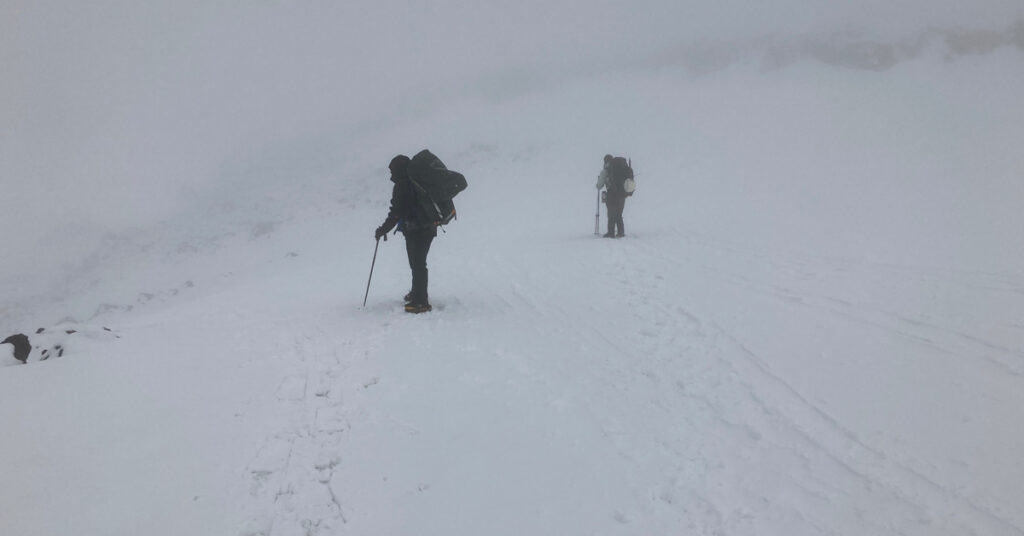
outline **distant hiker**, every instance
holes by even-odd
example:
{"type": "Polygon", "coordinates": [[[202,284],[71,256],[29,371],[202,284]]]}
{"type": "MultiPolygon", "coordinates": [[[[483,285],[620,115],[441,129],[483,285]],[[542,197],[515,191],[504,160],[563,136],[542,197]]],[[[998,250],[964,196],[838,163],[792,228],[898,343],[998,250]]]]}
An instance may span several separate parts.
{"type": "Polygon", "coordinates": [[[431,244],[437,233],[438,226],[445,224],[455,218],[455,208],[451,198],[467,186],[465,179],[460,173],[448,170],[441,161],[427,150],[423,150],[411,159],[404,155],[396,155],[389,164],[393,186],[389,212],[384,222],[376,229],[374,236],[378,241],[396,226],[405,236],[408,259],[412,274],[412,288],[405,298],[405,312],[422,313],[432,310],[428,297],[428,273],[426,261],[431,244]]]}
{"type": "Polygon", "coordinates": [[[604,166],[598,177],[596,186],[598,190],[605,188],[604,197],[607,209],[607,232],[603,237],[624,237],[624,225],[622,215],[624,208],[626,197],[632,195],[633,173],[628,161],[622,157],[614,157],[607,153],[604,157],[604,166]],[[627,180],[629,185],[627,189],[627,180]]]}

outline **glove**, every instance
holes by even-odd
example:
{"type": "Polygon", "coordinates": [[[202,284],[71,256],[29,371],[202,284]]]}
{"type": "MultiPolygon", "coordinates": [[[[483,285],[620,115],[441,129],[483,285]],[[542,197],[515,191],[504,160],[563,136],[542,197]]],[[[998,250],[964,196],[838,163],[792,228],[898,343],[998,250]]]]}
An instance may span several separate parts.
{"type": "Polygon", "coordinates": [[[386,240],[387,229],[386,231],[383,226],[376,228],[374,236],[376,240],[380,240],[383,236],[386,240]]]}

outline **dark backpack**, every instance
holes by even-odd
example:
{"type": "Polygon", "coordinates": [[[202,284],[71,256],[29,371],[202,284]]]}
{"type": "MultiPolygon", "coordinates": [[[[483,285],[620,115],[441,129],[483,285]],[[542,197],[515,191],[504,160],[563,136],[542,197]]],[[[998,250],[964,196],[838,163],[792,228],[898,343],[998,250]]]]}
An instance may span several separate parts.
{"type": "Polygon", "coordinates": [[[409,163],[407,170],[418,204],[430,222],[436,225],[444,225],[455,219],[456,211],[452,198],[467,187],[467,181],[462,174],[447,169],[440,159],[428,150],[424,149],[415,155],[409,163]]]}
{"type": "Polygon", "coordinates": [[[611,180],[609,191],[620,193],[627,193],[625,186],[626,180],[634,178],[634,173],[627,159],[623,157],[614,157],[611,161],[609,168],[611,180]]]}

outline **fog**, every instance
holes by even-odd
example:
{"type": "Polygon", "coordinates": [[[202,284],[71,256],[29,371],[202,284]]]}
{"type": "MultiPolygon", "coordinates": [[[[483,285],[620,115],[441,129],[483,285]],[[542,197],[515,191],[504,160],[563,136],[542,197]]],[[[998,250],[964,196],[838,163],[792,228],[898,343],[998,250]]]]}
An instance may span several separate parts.
{"type": "MultiPolygon", "coordinates": [[[[591,69],[623,65],[689,43],[858,28],[879,36],[903,36],[930,27],[993,27],[1024,16],[1020,0],[930,0],[825,2],[809,0],[754,1],[604,0],[585,2],[435,0],[427,3],[363,0],[336,2],[99,1],[95,2],[8,0],[0,10],[0,168],[2,241],[10,246],[0,276],[31,268],[41,252],[76,232],[80,243],[107,231],[169,218],[203,197],[204,190],[228,178],[238,180],[239,170],[259,168],[268,153],[301,146],[294,173],[329,173],[349,143],[370,127],[425,112],[451,99],[476,97],[498,98],[536,76],[569,76],[583,65],[591,69]]],[[[286,156],[277,168],[285,181],[290,162],[286,156]]],[[[386,148],[383,154],[411,148],[386,148]]]]}

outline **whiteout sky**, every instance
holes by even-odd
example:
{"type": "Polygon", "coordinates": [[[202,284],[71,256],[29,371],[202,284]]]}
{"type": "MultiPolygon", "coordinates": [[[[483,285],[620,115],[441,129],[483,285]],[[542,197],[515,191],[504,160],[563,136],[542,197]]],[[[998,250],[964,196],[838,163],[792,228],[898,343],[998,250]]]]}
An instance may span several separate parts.
{"type": "MultiPolygon", "coordinates": [[[[536,72],[558,72],[582,63],[621,62],[685,43],[773,34],[788,35],[856,26],[881,35],[904,35],[932,26],[1000,27],[1024,15],[1020,0],[946,1],[927,0],[826,2],[813,0],[749,1],[612,0],[556,2],[537,0],[399,2],[371,0],[336,2],[99,1],[95,2],[7,0],[0,9],[0,211],[2,244],[49,246],[72,230],[87,235],[170,217],[195,195],[236,170],[258,168],[261,157],[282,147],[301,145],[342,145],[368,123],[429,109],[435,103],[462,95],[471,88],[492,91],[536,72]]],[[[37,258],[8,254],[0,277],[28,268],[37,258]]]]}

